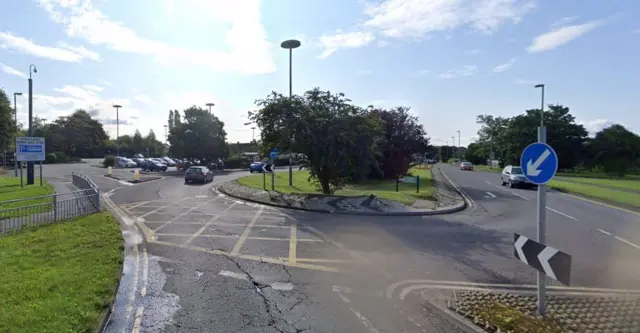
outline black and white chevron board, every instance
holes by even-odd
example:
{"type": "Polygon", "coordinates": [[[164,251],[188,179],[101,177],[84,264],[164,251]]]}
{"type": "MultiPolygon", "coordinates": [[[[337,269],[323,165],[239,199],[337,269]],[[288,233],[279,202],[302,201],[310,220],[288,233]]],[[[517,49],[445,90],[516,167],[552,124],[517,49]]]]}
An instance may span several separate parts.
{"type": "Polygon", "coordinates": [[[521,261],[551,278],[556,280],[566,285],[570,285],[571,265],[571,256],[554,248],[539,243],[524,236],[514,233],[514,256],[521,261]]]}
{"type": "Polygon", "coordinates": [[[263,164],[262,168],[265,173],[268,173],[273,172],[272,169],[272,165],[270,164],[263,164]]]}

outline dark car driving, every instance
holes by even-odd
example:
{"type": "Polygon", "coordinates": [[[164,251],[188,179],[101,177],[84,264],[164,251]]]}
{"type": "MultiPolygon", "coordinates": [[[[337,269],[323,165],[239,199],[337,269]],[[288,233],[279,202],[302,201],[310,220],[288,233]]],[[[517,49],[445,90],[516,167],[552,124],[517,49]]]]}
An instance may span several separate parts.
{"type": "Polygon", "coordinates": [[[254,162],[250,164],[249,168],[249,172],[251,173],[256,172],[260,172],[258,173],[264,172],[263,167],[266,164],[263,162],[254,162]]]}
{"type": "Polygon", "coordinates": [[[185,174],[185,183],[196,182],[200,182],[204,184],[208,182],[213,181],[214,176],[212,171],[206,167],[202,166],[193,166],[188,168],[185,174]]]}

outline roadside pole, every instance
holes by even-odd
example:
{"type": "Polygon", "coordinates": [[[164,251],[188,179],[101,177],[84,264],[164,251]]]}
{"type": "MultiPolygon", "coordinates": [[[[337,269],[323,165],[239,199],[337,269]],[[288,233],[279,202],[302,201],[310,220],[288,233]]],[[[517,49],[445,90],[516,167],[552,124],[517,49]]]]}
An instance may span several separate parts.
{"type": "MultiPolygon", "coordinates": [[[[537,241],[541,244],[546,244],[545,236],[546,234],[546,184],[539,184],[537,190],[537,241]]],[[[544,273],[537,271],[537,282],[538,314],[543,316],[546,312],[546,278],[544,273]]],[[[546,143],[546,127],[538,127],[538,142],[542,143],[546,143]]]]}

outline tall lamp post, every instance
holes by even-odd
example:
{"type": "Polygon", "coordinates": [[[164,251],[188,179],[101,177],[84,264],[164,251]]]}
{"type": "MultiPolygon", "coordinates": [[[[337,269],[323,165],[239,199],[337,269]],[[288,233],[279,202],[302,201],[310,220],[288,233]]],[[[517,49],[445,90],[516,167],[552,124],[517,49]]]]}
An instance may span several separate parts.
{"type": "Polygon", "coordinates": [[[455,141],[455,137],[453,135],[452,138],[452,142],[453,152],[452,156],[454,159],[454,163],[457,156],[457,153],[455,141]]]}
{"type": "Polygon", "coordinates": [[[115,156],[120,156],[119,151],[119,110],[122,106],[118,104],[116,104],[112,106],[115,108],[116,108],[116,137],[117,155],[115,156]]]}
{"type": "Polygon", "coordinates": [[[461,142],[460,137],[461,133],[459,129],[457,132],[458,134],[458,158],[460,162],[461,160],[461,152],[460,154],[461,142]]]}
{"type": "Polygon", "coordinates": [[[168,125],[163,125],[164,129],[164,137],[166,143],[168,141],[167,132],[168,125]]]}
{"type": "MultiPolygon", "coordinates": [[[[541,184],[537,186],[537,216],[538,220],[537,237],[537,241],[541,244],[545,244],[546,225],[546,185],[541,184]]],[[[537,272],[537,289],[538,293],[537,297],[538,301],[538,313],[544,316],[546,304],[545,294],[546,296],[546,288],[545,273],[537,272]]],[[[544,127],[544,100],[545,84],[539,84],[534,86],[534,88],[541,88],[541,105],[540,126],[538,130],[538,142],[542,143],[546,143],[546,130],[544,127]]]]}
{"type": "MultiPolygon", "coordinates": [[[[281,47],[289,50],[289,98],[292,98],[292,50],[301,46],[301,41],[293,39],[290,40],[286,40],[281,43],[281,47]]],[[[291,156],[292,152],[289,146],[289,186],[292,186],[292,161],[291,156]]]]}
{"type": "Polygon", "coordinates": [[[213,112],[212,111],[212,107],[216,104],[212,103],[207,103],[204,105],[208,106],[209,110],[209,113],[213,112]]]}
{"type": "MultiPolygon", "coordinates": [[[[32,73],[38,73],[35,65],[31,64],[29,68],[28,91],[29,95],[28,100],[28,136],[31,137],[33,136],[32,120],[33,116],[33,86],[32,73]]],[[[33,161],[28,161],[27,166],[27,185],[34,185],[34,165],[33,161]]]]}
{"type": "MultiPolygon", "coordinates": [[[[22,96],[22,93],[18,92],[14,92],[13,97],[14,95],[14,122],[17,127],[18,122],[17,121],[17,101],[16,97],[18,96],[22,96]]],[[[17,156],[15,152],[14,153],[14,169],[15,175],[17,178],[18,174],[18,165],[17,156]]],[[[14,142],[15,144],[15,139],[14,142]]]]}

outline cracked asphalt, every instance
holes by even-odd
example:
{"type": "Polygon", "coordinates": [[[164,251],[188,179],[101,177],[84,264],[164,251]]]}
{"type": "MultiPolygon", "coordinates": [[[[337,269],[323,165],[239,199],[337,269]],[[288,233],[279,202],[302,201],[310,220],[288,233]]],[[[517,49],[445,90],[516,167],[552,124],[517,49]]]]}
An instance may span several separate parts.
{"type": "MultiPolygon", "coordinates": [[[[466,173],[444,166],[447,175],[475,201],[466,211],[451,215],[423,217],[360,217],[281,210],[231,199],[211,190],[217,185],[247,173],[237,172],[216,175],[213,184],[184,186],[182,177],[168,174],[160,180],[129,187],[101,176],[105,170],[82,165],[71,167],[92,177],[127,218],[143,230],[145,242],[139,244],[140,259],[132,264],[134,292],[118,302],[108,332],[182,332],[462,332],[454,321],[418,296],[426,289],[445,289],[457,284],[507,284],[521,286],[535,283],[535,272],[513,258],[512,232],[535,233],[535,225],[530,215],[534,203],[493,187],[489,173],[466,173]]],[[[595,227],[620,232],[588,219],[574,211],[576,221],[560,215],[550,217],[550,243],[574,255],[574,288],[566,290],[580,293],[585,287],[640,289],[637,271],[640,250],[605,235],[592,234],[595,227]]],[[[620,223],[624,226],[637,216],[621,215],[620,223]]],[[[550,194],[550,204],[565,201],[550,194]]],[[[600,215],[605,208],[588,206],[600,215]]],[[[625,235],[632,238],[634,229],[630,228],[625,235]]]]}

